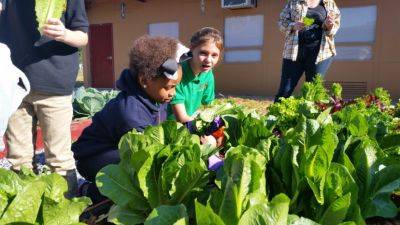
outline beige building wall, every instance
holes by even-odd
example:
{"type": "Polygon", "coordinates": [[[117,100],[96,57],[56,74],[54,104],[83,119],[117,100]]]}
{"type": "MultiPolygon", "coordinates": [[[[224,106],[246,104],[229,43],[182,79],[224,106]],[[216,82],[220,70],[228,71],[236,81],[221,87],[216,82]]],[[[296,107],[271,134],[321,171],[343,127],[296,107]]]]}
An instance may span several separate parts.
{"type": "MultiPolygon", "coordinates": [[[[278,31],[277,20],[285,1],[281,0],[258,0],[257,8],[230,10],[221,8],[220,0],[205,0],[205,9],[203,13],[200,6],[201,0],[148,0],[144,3],[132,0],[126,2],[126,18],[121,20],[120,11],[120,0],[94,0],[92,5],[88,12],[90,24],[113,23],[114,64],[115,78],[118,79],[119,74],[128,64],[128,57],[129,47],[133,41],[140,36],[148,33],[149,23],[174,22],[179,22],[179,39],[187,45],[193,32],[204,26],[211,26],[224,31],[224,20],[228,17],[254,15],[264,15],[264,42],[262,48],[262,61],[253,63],[229,63],[223,62],[215,68],[216,87],[217,91],[223,94],[272,96],[276,93],[280,80],[283,43],[284,35],[278,31]]],[[[373,59],[366,61],[334,61],[326,78],[329,81],[360,82],[365,82],[368,92],[379,85],[388,89],[394,98],[400,98],[400,17],[396,14],[400,5],[400,0],[337,0],[338,7],[377,5],[378,11],[375,42],[371,44],[373,51],[373,59]]],[[[86,83],[90,85],[89,56],[88,51],[86,51],[85,64],[86,83]]],[[[351,84],[348,90],[352,90],[351,84]]]]}

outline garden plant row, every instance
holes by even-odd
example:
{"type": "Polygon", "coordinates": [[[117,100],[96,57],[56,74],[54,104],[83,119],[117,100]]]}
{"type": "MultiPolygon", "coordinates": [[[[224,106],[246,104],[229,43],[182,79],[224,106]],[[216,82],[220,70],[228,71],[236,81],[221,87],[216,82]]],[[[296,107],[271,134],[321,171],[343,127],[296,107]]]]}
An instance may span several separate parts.
{"type": "Polygon", "coordinates": [[[341,97],[341,86],[335,83],[330,93],[324,88],[322,80],[318,77],[314,83],[305,83],[300,96],[288,98],[270,106],[267,115],[261,116],[251,110],[229,104],[218,104],[204,110],[195,122],[195,134],[190,134],[187,128],[169,120],[158,126],[148,128],[142,133],[132,131],[122,138],[119,145],[121,160],[120,164],[104,167],[97,176],[97,183],[101,192],[115,203],[108,215],[108,220],[116,224],[215,224],[219,225],[258,224],[366,224],[366,220],[373,217],[392,218],[398,214],[398,207],[391,197],[400,186],[400,140],[399,105],[393,107],[388,92],[380,88],[370,95],[346,102],[341,97]],[[199,144],[199,135],[212,134],[218,139],[223,132],[223,145],[217,148],[199,144]],[[224,165],[213,171],[208,168],[208,158],[215,154],[224,159],[224,165]]]}
{"type": "MultiPolygon", "coordinates": [[[[400,104],[393,105],[387,92],[379,87],[373,94],[349,101],[341,99],[341,86],[335,83],[329,92],[324,87],[319,77],[312,83],[306,83],[299,96],[287,98],[270,106],[266,115],[261,115],[252,110],[230,103],[219,103],[203,110],[192,126],[192,134],[185,126],[169,120],[157,126],[149,127],[142,133],[132,131],[123,136],[119,144],[121,163],[103,168],[98,174],[96,180],[101,193],[115,202],[108,214],[108,221],[117,224],[195,224],[199,225],[214,224],[218,225],[257,224],[365,224],[367,219],[376,217],[389,218],[396,217],[399,211],[398,204],[391,199],[400,186],[400,104]],[[200,135],[213,135],[223,144],[218,147],[200,144],[200,135]],[[215,156],[224,160],[220,167],[210,168],[209,158],[215,156]]],[[[0,170],[0,206],[0,225],[15,222],[30,224],[76,224],[80,214],[90,202],[83,197],[68,201],[60,195],[67,188],[58,175],[17,175],[10,171],[0,170]],[[15,207],[32,191],[32,185],[44,188],[34,188],[35,196],[30,198],[34,203],[23,203],[25,211],[15,207]],[[55,222],[56,213],[48,213],[54,208],[69,218],[55,222]]]]}

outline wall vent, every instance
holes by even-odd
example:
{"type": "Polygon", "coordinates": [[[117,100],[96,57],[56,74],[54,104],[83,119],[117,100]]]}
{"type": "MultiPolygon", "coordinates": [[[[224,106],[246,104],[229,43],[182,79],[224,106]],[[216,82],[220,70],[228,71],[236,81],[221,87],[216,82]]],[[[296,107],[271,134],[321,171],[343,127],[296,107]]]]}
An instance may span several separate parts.
{"type": "Polygon", "coordinates": [[[333,83],[339,83],[342,87],[343,88],[342,97],[345,99],[349,99],[363,96],[363,95],[367,94],[368,91],[367,86],[367,82],[359,82],[339,81],[326,81],[325,80],[324,85],[328,90],[330,90],[333,83]]]}
{"type": "Polygon", "coordinates": [[[256,7],[257,2],[255,1],[257,0],[221,0],[221,7],[227,9],[234,9],[245,8],[249,8],[256,7]]]}

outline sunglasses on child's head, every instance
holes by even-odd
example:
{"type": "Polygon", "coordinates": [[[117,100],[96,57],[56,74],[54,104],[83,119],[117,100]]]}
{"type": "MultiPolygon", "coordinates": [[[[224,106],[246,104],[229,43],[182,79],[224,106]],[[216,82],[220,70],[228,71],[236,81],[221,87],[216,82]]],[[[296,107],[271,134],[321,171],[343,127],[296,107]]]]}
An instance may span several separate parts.
{"type": "Polygon", "coordinates": [[[177,58],[169,58],[165,61],[161,65],[158,70],[158,74],[166,77],[169,79],[173,80],[177,80],[178,78],[178,74],[179,64],[181,64],[186,61],[192,58],[192,54],[187,47],[183,46],[182,44],[178,44],[177,54],[177,58]]]}

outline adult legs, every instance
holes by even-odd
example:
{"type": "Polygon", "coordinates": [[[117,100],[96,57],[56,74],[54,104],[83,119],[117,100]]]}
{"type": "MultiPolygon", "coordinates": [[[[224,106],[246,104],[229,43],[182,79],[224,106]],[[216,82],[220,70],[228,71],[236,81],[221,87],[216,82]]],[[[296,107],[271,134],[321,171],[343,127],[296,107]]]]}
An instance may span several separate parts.
{"type": "Polygon", "coordinates": [[[322,61],[317,64],[315,64],[315,59],[312,59],[315,57],[311,57],[307,59],[305,65],[305,70],[306,82],[312,82],[316,76],[318,74],[319,74],[324,78],[333,60],[333,57],[331,57],[322,61]]]}
{"type": "Polygon", "coordinates": [[[282,67],[282,71],[280,85],[278,92],[275,98],[275,102],[279,102],[279,98],[282,97],[286,98],[290,96],[293,92],[296,86],[304,71],[304,66],[302,62],[297,61],[293,61],[289,59],[283,59],[282,67]]]}

